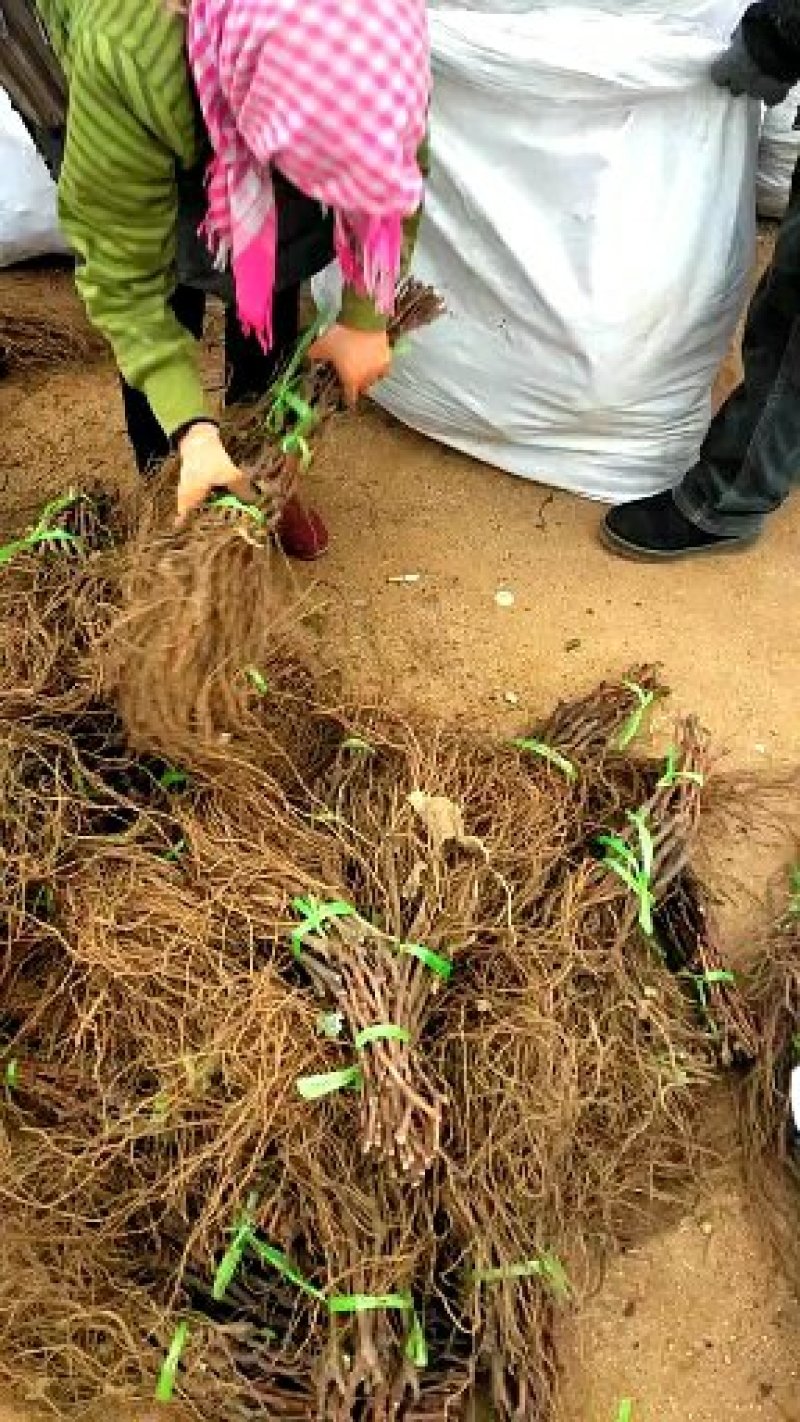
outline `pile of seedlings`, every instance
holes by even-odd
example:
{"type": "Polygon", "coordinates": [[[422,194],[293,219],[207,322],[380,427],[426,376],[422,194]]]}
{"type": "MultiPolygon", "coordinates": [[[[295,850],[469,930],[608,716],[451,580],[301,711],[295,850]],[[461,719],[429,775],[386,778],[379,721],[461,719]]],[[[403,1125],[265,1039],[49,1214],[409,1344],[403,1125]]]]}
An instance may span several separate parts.
{"type": "Polygon", "coordinates": [[[753,1070],[747,1075],[742,1088],[742,1126],[750,1183],[783,1267],[795,1288],[800,1288],[800,1247],[798,1243],[797,1218],[800,1201],[800,871],[796,868],[791,871],[789,896],[749,974],[748,992],[749,1006],[758,1029],[759,1050],[753,1070]]]}
{"type": "Polygon", "coordinates": [[[565,704],[507,743],[445,725],[410,724],[389,708],[348,705],[335,668],[288,605],[264,518],[223,500],[179,533],[90,493],[57,500],[21,539],[0,552],[0,802],[0,1072],[3,1078],[0,1276],[1,1369],[65,1419],[151,1397],[183,1416],[226,1422],[465,1422],[489,1412],[501,1422],[545,1421],[556,1409],[561,1325],[610,1256],[685,1202],[707,1157],[701,1120],[719,1063],[751,1058],[756,1028],[721,957],[692,856],[712,768],[706,736],[688,719],[658,762],[636,751],[649,709],[665,693],[653,668],[639,667],[565,704]]]}
{"type": "MultiPolygon", "coordinates": [[[[662,689],[648,667],[575,700],[508,745],[449,727],[408,724],[388,710],[348,707],[274,591],[255,621],[246,610],[222,656],[161,662],[161,678],[133,696],[140,644],[142,539],[94,497],[55,504],[6,559],[1,586],[0,852],[4,913],[2,1012],[4,1258],[0,1286],[5,1371],[36,1384],[56,1416],[157,1393],[199,1417],[431,1422],[471,1417],[483,1392],[499,1419],[547,1418],[557,1396],[559,1324],[613,1249],[636,1237],[662,1208],[682,1203],[704,1156],[698,1122],[724,1037],[739,1040],[723,976],[705,959],[704,909],[690,863],[709,767],[707,742],[691,720],[679,726],[671,753],[657,764],[634,753],[641,722],[662,689]]],[[[197,522],[198,547],[228,546],[234,527],[211,513],[197,522]]],[[[236,555],[256,567],[272,555],[248,534],[236,555]]],[[[162,620],[186,618],[185,596],[162,620]]],[[[171,534],[179,554],[192,533],[171,534]]]]}

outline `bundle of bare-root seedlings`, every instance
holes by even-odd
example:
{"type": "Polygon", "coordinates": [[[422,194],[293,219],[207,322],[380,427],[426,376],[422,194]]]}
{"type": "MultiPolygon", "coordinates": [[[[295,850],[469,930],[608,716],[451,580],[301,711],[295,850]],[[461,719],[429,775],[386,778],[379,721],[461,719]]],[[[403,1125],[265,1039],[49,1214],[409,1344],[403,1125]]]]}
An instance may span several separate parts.
{"type": "Polygon", "coordinates": [[[752,1198],[756,1199],[781,1265],[796,1288],[800,1286],[800,1252],[797,1229],[797,1214],[800,1201],[800,875],[795,867],[791,874],[789,900],[781,909],[760,954],[751,966],[747,981],[747,1001],[757,1026],[761,1046],[752,1070],[744,1080],[741,1096],[741,1120],[752,1198]]]}
{"type": "MultiPolygon", "coordinates": [[[[273,535],[285,502],[311,457],[314,443],[337,404],[338,379],[331,367],[310,365],[305,359],[311,337],[303,339],[293,360],[261,402],[230,412],[225,434],[235,456],[248,470],[259,493],[259,503],[244,504],[230,495],[217,498],[180,531],[170,527],[170,470],[139,516],[136,536],[128,545],[122,577],[124,606],[107,639],[105,680],[123,715],[133,744],[159,750],[197,765],[229,764],[236,755],[269,767],[276,776],[291,777],[298,763],[316,764],[327,743],[324,731],[317,748],[306,746],[308,727],[305,709],[314,689],[321,696],[318,658],[300,637],[296,616],[287,617],[284,579],[273,546],[273,535]]],[[[443,310],[439,297],[429,288],[409,279],[400,287],[389,333],[393,343],[437,319],[443,310]]],[[[327,698],[335,698],[334,677],[327,698]]]]}
{"type": "MultiPolygon", "coordinates": [[[[671,934],[667,909],[678,891],[694,903],[689,867],[708,763],[706,743],[688,722],[663,761],[640,760],[632,750],[644,714],[661,689],[645,667],[566,706],[511,744],[337,705],[310,659],[294,729],[287,733],[286,693],[303,655],[289,620],[273,619],[274,642],[261,642],[245,715],[225,722],[212,758],[196,750],[188,721],[155,712],[151,734],[108,673],[107,630],[130,615],[125,579],[108,572],[103,534],[69,529],[71,539],[43,539],[7,561],[0,645],[24,634],[27,695],[0,699],[0,850],[4,911],[2,1010],[4,1267],[0,1275],[3,1369],[66,1418],[156,1393],[199,1418],[435,1422],[472,1417],[483,1393],[500,1419],[548,1417],[557,1390],[559,1319],[611,1250],[689,1190],[702,1155],[699,1119],[719,1045],[695,990],[701,969],[670,966],[669,955],[703,949],[671,934]],[[84,638],[85,579],[102,577],[106,589],[84,638]]],[[[250,666],[250,645],[228,670],[232,682],[250,666]]]]}

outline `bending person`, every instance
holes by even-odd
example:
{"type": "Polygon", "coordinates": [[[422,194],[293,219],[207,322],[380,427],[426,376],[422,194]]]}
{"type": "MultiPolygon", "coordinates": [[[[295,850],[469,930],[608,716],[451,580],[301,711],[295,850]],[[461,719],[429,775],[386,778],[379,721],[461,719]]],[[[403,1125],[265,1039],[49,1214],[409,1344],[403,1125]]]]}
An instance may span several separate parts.
{"type": "MultiPolygon", "coordinates": [[[[60,220],[77,257],[77,283],[91,320],[109,340],[122,376],[127,425],[141,471],[179,449],[178,513],[183,518],[216,488],[251,494],[247,478],[230,460],[203,392],[198,345],[209,290],[227,299],[228,400],[263,394],[297,340],[299,284],[338,254],[348,282],[338,320],[313,353],[334,363],[347,398],[354,400],[388,372],[391,360],[385,326],[422,203],[423,179],[417,155],[425,136],[430,77],[425,0],[95,0],[35,0],[66,81],[68,95],[63,155],[58,157],[60,220]],[[217,260],[212,263],[196,234],[201,221],[217,260]],[[207,214],[203,179],[209,157],[207,214]]],[[[281,535],[288,551],[307,558],[325,550],[325,526],[295,500],[286,510],[281,535]]],[[[30,10],[32,0],[0,0],[7,23],[0,50],[13,44],[15,11],[30,10]]],[[[53,153],[52,114],[42,147],[53,153]]]]}

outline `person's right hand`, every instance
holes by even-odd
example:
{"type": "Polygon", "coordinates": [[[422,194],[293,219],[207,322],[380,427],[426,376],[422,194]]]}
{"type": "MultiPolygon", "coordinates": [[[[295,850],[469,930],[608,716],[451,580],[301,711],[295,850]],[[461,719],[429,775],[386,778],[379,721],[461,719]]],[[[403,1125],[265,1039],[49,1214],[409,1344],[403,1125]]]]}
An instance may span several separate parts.
{"type": "Polygon", "coordinates": [[[782,80],[765,72],[752,57],[747,47],[741,25],[733,34],[728,48],[711,64],[709,72],[711,79],[720,87],[725,88],[736,97],[745,97],[759,100],[770,107],[780,104],[787,98],[795,82],[782,80]]]}
{"type": "Polygon", "coordinates": [[[250,480],[233,462],[224,447],[217,427],[210,423],[202,422],[193,425],[179,441],[179,451],[181,463],[177,497],[177,526],[182,526],[191,512],[200,507],[215,489],[225,489],[246,502],[254,502],[256,495],[250,480]]]}

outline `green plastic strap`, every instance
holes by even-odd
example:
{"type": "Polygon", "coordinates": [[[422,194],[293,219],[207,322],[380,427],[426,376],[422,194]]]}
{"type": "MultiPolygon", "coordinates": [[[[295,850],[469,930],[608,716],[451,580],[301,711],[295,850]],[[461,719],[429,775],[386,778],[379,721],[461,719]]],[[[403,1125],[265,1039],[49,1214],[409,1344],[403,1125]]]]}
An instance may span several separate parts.
{"type": "Polygon", "coordinates": [[[309,330],[303,335],[287,367],[270,391],[270,406],[265,422],[267,432],[273,436],[282,436],[281,449],[285,456],[297,456],[304,471],[312,464],[312,451],[307,437],[319,424],[319,415],[312,405],[300,394],[299,387],[302,377],[301,367],[310,348],[327,324],[325,317],[319,316],[309,330]],[[295,423],[289,428],[290,415],[295,417],[295,423]]]}
{"type": "Polygon", "coordinates": [[[406,1028],[390,1023],[372,1025],[364,1029],[355,1037],[354,1042],[357,1051],[361,1051],[368,1046],[383,1041],[397,1041],[407,1045],[411,1043],[411,1034],[406,1028]]]}
{"type": "Polygon", "coordinates": [[[608,851],[603,861],[606,868],[615,874],[639,900],[639,923],[646,936],[652,937],[654,932],[653,915],[656,903],[652,888],[652,875],[654,863],[654,841],[644,811],[628,812],[628,820],[636,828],[640,852],[638,857],[630,845],[617,836],[600,836],[599,843],[608,851]]]}
{"type": "Polygon", "coordinates": [[[255,1239],[253,1221],[246,1215],[235,1230],[232,1240],[215,1273],[212,1290],[212,1298],[218,1302],[223,1301],[229,1288],[240,1268],[247,1250],[255,1239]]]}
{"type": "Polygon", "coordinates": [[[82,540],[76,535],[65,529],[52,525],[53,521],[75,504],[80,496],[72,492],[45,505],[35,526],[22,537],[11,542],[0,548],[0,565],[7,564],[21,552],[27,551],[48,543],[68,544],[83,549],[82,540]]]}
{"type": "Polygon", "coordinates": [[[615,1422],[632,1422],[633,1412],[633,1403],[631,1399],[626,1398],[621,1400],[617,1413],[615,1422]]]}
{"type": "Polygon", "coordinates": [[[538,740],[523,738],[512,741],[513,746],[522,751],[539,757],[563,773],[568,780],[576,780],[578,772],[574,764],[554,748],[538,740]]]}
{"type": "Polygon", "coordinates": [[[690,972],[688,975],[694,984],[698,1000],[703,1011],[708,1012],[710,998],[709,988],[716,986],[736,986],[737,981],[736,976],[733,972],[723,969],[714,969],[707,972],[698,974],[690,972]]]}
{"type": "Polygon", "coordinates": [[[567,1299],[571,1294],[571,1284],[560,1258],[546,1250],[535,1258],[512,1265],[476,1271],[473,1276],[476,1282],[484,1284],[492,1284],[535,1277],[540,1278],[558,1298],[567,1299]]]}
{"type": "Polygon", "coordinates": [[[421,1370],[427,1368],[429,1363],[429,1350],[422,1323],[415,1311],[414,1314],[405,1349],[405,1356],[414,1367],[421,1370]]]}
{"type": "Polygon", "coordinates": [[[372,1295],[359,1294],[351,1295],[334,1295],[328,1301],[328,1310],[333,1316],[351,1315],[388,1310],[412,1314],[412,1319],[407,1338],[405,1349],[405,1356],[417,1369],[427,1368],[429,1361],[429,1351],[422,1324],[415,1309],[413,1298],[409,1292],[402,1294],[372,1295]]]}
{"type": "Polygon", "coordinates": [[[165,791],[186,789],[189,779],[187,773],[175,767],[167,767],[162,773],[158,780],[160,787],[165,791]]]}
{"type": "Polygon", "coordinates": [[[292,909],[302,917],[302,921],[291,935],[292,952],[298,959],[302,957],[303,946],[307,938],[314,935],[325,937],[326,924],[336,919],[343,919],[357,916],[355,908],[345,901],[320,901],[313,897],[293,899],[292,909]]]}
{"type": "Polygon", "coordinates": [[[342,1090],[359,1090],[363,1084],[363,1077],[360,1067],[352,1066],[334,1072],[298,1078],[296,1084],[299,1095],[306,1101],[316,1101],[342,1090]]]}
{"type": "Polygon", "coordinates": [[[254,523],[261,527],[265,524],[266,520],[265,514],[256,505],[244,502],[232,494],[213,495],[209,500],[209,506],[215,509],[232,512],[247,517],[254,523]]]}
{"type": "Polygon", "coordinates": [[[47,503],[43,508],[34,531],[39,532],[47,527],[56,519],[80,502],[85,497],[73,489],[68,492],[47,503]]]}
{"type": "Polygon", "coordinates": [[[249,1242],[250,1246],[261,1262],[272,1268],[307,1295],[320,1302],[325,1302],[325,1294],[311,1283],[282,1251],[265,1244],[254,1235],[249,1242]]]}
{"type": "Polygon", "coordinates": [[[20,1070],[19,1063],[16,1059],[12,1059],[6,1065],[4,1071],[4,1082],[7,1089],[12,1090],[16,1089],[19,1085],[20,1079],[20,1070]]]}
{"type": "Polygon", "coordinates": [[[297,390],[302,365],[312,345],[325,330],[329,324],[327,317],[320,313],[307,331],[303,333],[288,364],[269,391],[270,407],[266,415],[265,424],[267,431],[274,435],[283,434],[286,424],[286,412],[291,398],[300,400],[297,390]]]}
{"type": "Polygon", "coordinates": [[[638,704],[634,710],[625,722],[619,734],[617,745],[618,749],[622,751],[627,749],[640,733],[645,716],[656,700],[656,692],[644,688],[640,684],[628,681],[623,681],[622,685],[636,697],[638,704]]]}
{"type": "Polygon", "coordinates": [[[449,981],[454,973],[455,965],[451,959],[437,953],[423,945],[414,943],[398,943],[397,950],[401,955],[413,957],[444,981],[449,981]]]}
{"type": "Polygon", "coordinates": [[[678,752],[675,747],[670,747],[667,753],[666,764],[664,772],[657,783],[657,788],[662,789],[670,788],[681,781],[695,784],[702,788],[705,784],[705,777],[701,772],[679,769],[677,763],[678,752]]]}
{"type": "Polygon", "coordinates": [[[170,1403],[173,1399],[178,1369],[189,1338],[189,1324],[184,1321],[179,1324],[176,1329],[166,1357],[163,1363],[159,1375],[155,1395],[157,1401],[163,1403],[170,1403]]]}
{"type": "Polygon", "coordinates": [[[257,692],[262,696],[267,696],[269,692],[269,686],[267,680],[259,670],[255,667],[250,667],[246,669],[246,676],[257,692]]]}
{"type": "Polygon", "coordinates": [[[44,528],[32,532],[24,541],[30,548],[46,544],[67,544],[81,548],[83,547],[82,540],[76,535],[60,527],[55,527],[50,529],[44,528]]]}
{"type": "Polygon", "coordinates": [[[697,976],[697,980],[708,986],[719,985],[724,985],[735,986],[737,982],[736,974],[730,970],[718,969],[714,969],[697,976]]]}
{"type": "Polygon", "coordinates": [[[389,1310],[411,1312],[415,1308],[411,1294],[403,1294],[369,1295],[362,1294],[348,1295],[335,1295],[328,1299],[328,1311],[333,1315],[352,1315],[369,1312],[389,1310]]]}

